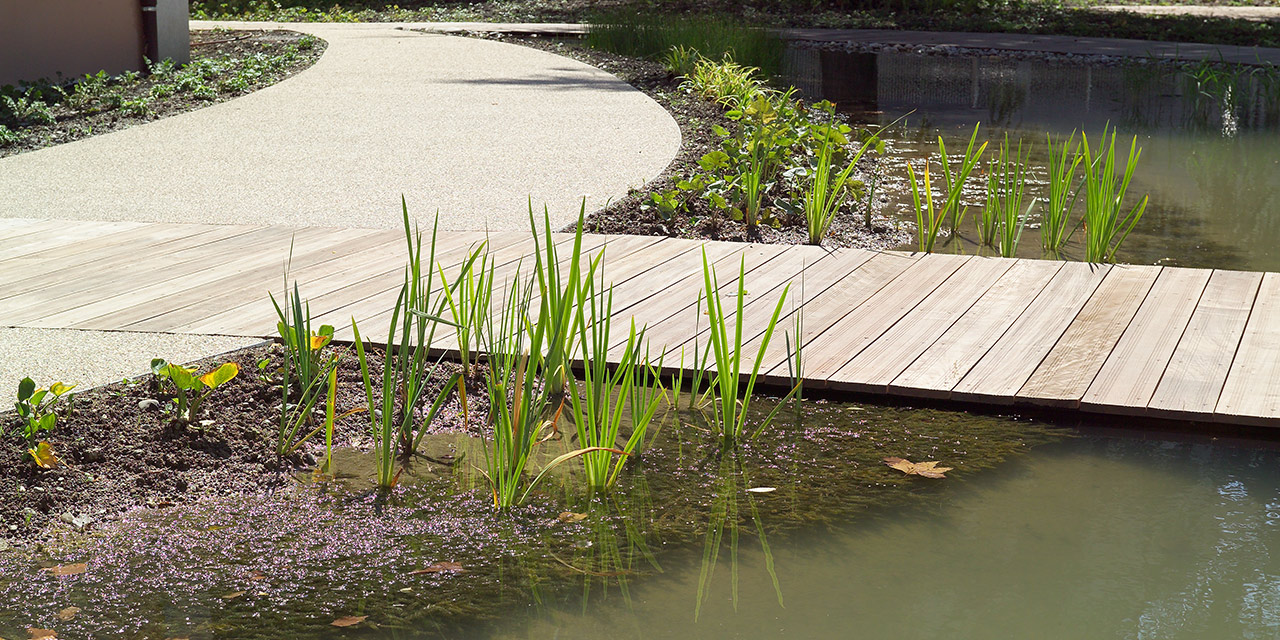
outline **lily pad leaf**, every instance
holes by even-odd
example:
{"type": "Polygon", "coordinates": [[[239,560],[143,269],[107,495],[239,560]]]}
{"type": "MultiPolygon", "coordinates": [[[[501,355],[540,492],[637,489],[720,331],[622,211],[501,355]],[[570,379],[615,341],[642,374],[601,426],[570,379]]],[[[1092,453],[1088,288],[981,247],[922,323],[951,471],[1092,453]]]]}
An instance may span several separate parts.
{"type": "Polygon", "coordinates": [[[922,477],[938,479],[946,477],[945,472],[954,469],[951,467],[940,467],[938,461],[929,461],[917,463],[913,463],[906,459],[894,457],[887,457],[883,459],[885,464],[908,475],[917,475],[922,477]]]}
{"type": "Polygon", "coordinates": [[[341,617],[333,621],[330,625],[337,627],[350,627],[359,624],[367,619],[369,617],[367,616],[347,616],[341,617]]]}

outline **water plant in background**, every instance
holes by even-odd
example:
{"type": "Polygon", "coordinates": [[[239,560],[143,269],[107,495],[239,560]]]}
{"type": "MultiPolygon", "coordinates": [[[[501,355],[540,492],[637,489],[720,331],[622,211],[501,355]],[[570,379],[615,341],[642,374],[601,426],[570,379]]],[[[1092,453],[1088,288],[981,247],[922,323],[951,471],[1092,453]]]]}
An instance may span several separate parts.
{"type": "Polygon", "coordinates": [[[946,198],[940,211],[941,215],[950,221],[950,237],[954,238],[967,210],[962,204],[963,190],[972,172],[978,165],[982,155],[989,143],[985,141],[975,149],[980,124],[975,124],[974,129],[964,153],[959,159],[959,167],[954,171],[942,137],[938,137],[940,160],[943,171],[944,182],[942,186],[946,198]]]}
{"type": "Polygon", "coordinates": [[[1043,251],[1058,256],[1073,232],[1069,230],[1070,218],[1082,186],[1076,183],[1075,177],[1076,171],[1083,158],[1079,151],[1079,145],[1074,142],[1074,131],[1065,141],[1061,141],[1056,153],[1052,136],[1047,134],[1048,166],[1048,192],[1042,214],[1040,230],[1043,251]]]}
{"type": "Polygon", "coordinates": [[[695,51],[705,58],[720,59],[729,56],[747,65],[758,67],[775,76],[780,71],[785,45],[781,39],[762,28],[727,17],[708,15],[686,15],[675,21],[669,17],[631,11],[616,11],[599,14],[588,19],[588,29],[584,41],[587,46],[623,55],[657,60],[675,48],[695,51]]]}
{"type": "Polygon", "coordinates": [[[850,158],[846,152],[849,141],[847,135],[850,129],[847,125],[837,126],[834,119],[834,104],[823,101],[812,108],[828,115],[827,122],[824,126],[817,126],[814,135],[818,142],[813,165],[808,171],[808,183],[803,195],[804,216],[806,220],[809,244],[818,245],[825,236],[842,204],[854,189],[850,177],[864,153],[872,148],[883,152],[883,143],[875,136],[863,141],[850,158]],[[838,169],[841,163],[845,165],[843,170],[838,169]]]}
{"type": "Polygon", "coordinates": [[[704,288],[701,297],[706,303],[709,326],[711,363],[713,367],[714,377],[710,389],[713,423],[725,442],[729,444],[754,437],[768,427],[779,409],[798,392],[799,385],[795,386],[773,411],[750,432],[747,428],[746,421],[758,375],[770,342],[788,297],[790,282],[784,287],[761,339],[760,346],[752,361],[749,374],[743,368],[744,346],[743,342],[744,308],[746,293],[745,270],[745,255],[741,261],[737,280],[736,307],[732,314],[726,313],[721,296],[719,283],[715,268],[709,261],[704,248],[703,253],[704,288]]]}
{"type": "Polygon", "coordinates": [[[1024,154],[1021,141],[1016,149],[1012,148],[1006,133],[995,160],[988,162],[986,203],[978,220],[979,239],[981,244],[998,249],[1003,257],[1014,257],[1026,219],[1035,203],[1035,199],[1025,210],[1022,205],[1026,191],[1027,169],[1030,152],[1024,154]]]}
{"type": "Polygon", "coordinates": [[[1132,139],[1123,173],[1118,176],[1115,152],[1117,132],[1104,130],[1096,156],[1086,135],[1082,134],[1081,149],[1085,182],[1085,209],[1083,223],[1085,239],[1086,260],[1090,262],[1114,262],[1115,254],[1144,213],[1148,202],[1148,196],[1144,195],[1135,205],[1126,212],[1123,203],[1141,152],[1136,143],[1136,135],[1132,139]]]}
{"type": "Polygon", "coordinates": [[[767,87],[759,76],[758,68],[741,65],[728,58],[719,61],[706,58],[699,58],[692,65],[691,71],[686,76],[680,87],[689,92],[715,102],[728,109],[741,109],[759,97],[771,95],[775,91],[767,87]]]}
{"type": "Polygon", "coordinates": [[[167,362],[161,358],[151,360],[151,370],[159,382],[164,383],[173,391],[175,408],[178,419],[187,423],[194,423],[205,400],[219,387],[234,379],[239,373],[238,364],[231,362],[225,363],[201,376],[196,376],[198,369],[167,362]]]}

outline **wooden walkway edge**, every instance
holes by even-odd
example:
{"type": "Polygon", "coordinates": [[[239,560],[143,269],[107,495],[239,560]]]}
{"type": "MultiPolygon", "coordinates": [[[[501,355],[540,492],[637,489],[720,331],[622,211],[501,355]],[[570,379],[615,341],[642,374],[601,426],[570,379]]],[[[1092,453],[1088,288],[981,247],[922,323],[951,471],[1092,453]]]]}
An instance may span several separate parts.
{"type": "MultiPolygon", "coordinates": [[[[1093,413],[1280,427],[1280,274],[851,250],[590,234],[583,242],[590,253],[605,251],[606,278],[613,283],[616,327],[634,318],[670,366],[706,340],[706,322],[695,304],[702,287],[702,254],[716,266],[725,296],[735,293],[739,263],[746,268],[744,341],[754,356],[772,310],[789,284],[784,316],[760,366],[768,383],[786,384],[788,368],[782,332],[792,330],[795,313],[802,317],[806,386],[893,396],[947,399],[987,404],[1048,406],[1093,413]]],[[[399,232],[345,229],[43,221],[0,219],[0,326],[272,336],[277,322],[266,293],[284,291],[284,265],[293,243],[291,271],[318,320],[339,326],[339,337],[349,337],[351,317],[360,322],[363,333],[382,339],[404,270],[405,241],[399,232]]],[[[501,280],[529,268],[532,243],[527,233],[444,232],[438,240],[438,260],[449,275],[471,248],[487,238],[501,280]]],[[[442,333],[434,346],[448,350],[453,336],[442,333]]],[[[570,236],[556,236],[566,251],[570,236]]]]}

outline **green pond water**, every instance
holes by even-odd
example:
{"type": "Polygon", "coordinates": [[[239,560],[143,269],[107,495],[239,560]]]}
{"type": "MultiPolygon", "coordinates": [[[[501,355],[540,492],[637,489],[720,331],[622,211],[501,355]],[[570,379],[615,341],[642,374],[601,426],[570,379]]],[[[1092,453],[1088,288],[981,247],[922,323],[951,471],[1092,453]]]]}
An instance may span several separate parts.
{"type": "MultiPolygon", "coordinates": [[[[38,551],[0,553],[0,638],[23,637],[28,627],[58,630],[60,637],[191,638],[825,638],[830,637],[1267,638],[1280,636],[1280,516],[1280,454],[1264,443],[1103,434],[1013,418],[931,409],[810,402],[803,416],[788,415],[756,441],[728,451],[707,434],[697,412],[668,412],[651,444],[609,498],[583,496],[572,470],[560,474],[524,506],[501,516],[491,510],[481,476],[466,461],[480,454],[474,440],[460,436],[434,437],[395,495],[383,499],[369,489],[369,459],[349,450],[337,458],[340,480],[315,483],[304,474],[295,485],[268,495],[214,497],[196,504],[137,511],[86,536],[72,534],[38,551]],[[880,462],[887,455],[954,466],[943,480],[905,476],[880,462]],[[87,562],[84,574],[56,578],[40,568],[87,562]],[[330,624],[346,615],[368,617],[346,630],[330,624]],[[68,621],[58,617],[68,606],[81,609],[68,621]]],[[[553,455],[568,443],[550,443],[542,459],[553,455]]]]}
{"type": "MultiPolygon", "coordinates": [[[[1251,270],[1280,271],[1280,84],[1276,72],[1246,71],[1197,81],[1192,72],[1132,64],[1065,64],[991,57],[950,57],[900,53],[859,54],[792,48],[786,57],[785,78],[810,96],[829,98],[858,121],[885,124],[907,117],[885,136],[892,151],[886,163],[890,201],[886,211],[914,224],[904,164],[912,161],[918,169],[927,154],[937,155],[937,135],[945,137],[949,151],[962,150],[975,123],[982,123],[979,139],[1001,140],[1005,134],[1031,147],[1032,181],[1027,198],[1042,196],[1047,164],[1046,133],[1063,138],[1075,132],[1086,131],[1094,145],[1105,126],[1117,128],[1125,145],[1117,160],[1123,164],[1130,138],[1135,135],[1142,154],[1125,204],[1128,209],[1144,194],[1151,198],[1145,215],[1117,257],[1123,262],[1251,270]]],[[[977,253],[974,221],[984,196],[977,178],[966,202],[973,205],[961,230],[962,239],[941,249],[977,253]]],[[[1037,214],[1029,217],[1018,254],[1024,257],[1041,257],[1037,214]]],[[[1077,241],[1066,253],[1076,260],[1082,255],[1077,241]]]]}

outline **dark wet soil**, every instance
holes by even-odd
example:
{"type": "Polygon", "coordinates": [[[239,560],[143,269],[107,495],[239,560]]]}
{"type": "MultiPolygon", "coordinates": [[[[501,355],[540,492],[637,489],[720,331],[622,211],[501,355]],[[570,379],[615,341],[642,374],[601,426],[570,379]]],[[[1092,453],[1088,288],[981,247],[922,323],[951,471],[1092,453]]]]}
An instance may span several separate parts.
{"type": "MultiPolygon", "coordinates": [[[[201,374],[227,361],[239,364],[240,375],[208,396],[194,425],[176,418],[171,392],[158,386],[155,376],[109,385],[76,395],[69,411],[60,412],[57,429],[40,437],[50,442],[62,463],[51,469],[40,469],[29,459],[13,412],[0,414],[9,434],[0,440],[0,542],[37,542],[59,529],[92,528],[136,507],[163,508],[190,503],[206,495],[248,495],[273,491],[292,483],[296,472],[314,467],[323,456],[323,433],[283,459],[275,453],[279,433],[281,393],[277,371],[283,364],[283,352],[277,344],[237,352],[225,359],[200,363],[201,374]]],[[[487,408],[481,379],[473,375],[468,385],[468,419],[464,420],[455,391],[428,432],[457,431],[479,434],[487,408]]],[[[367,405],[357,357],[348,349],[341,358],[336,406],[338,415],[367,405]]],[[[335,446],[370,446],[368,414],[361,411],[335,423],[335,446]]],[[[437,392],[458,366],[443,362],[434,378],[437,392]]],[[[368,353],[374,384],[380,384],[381,351],[368,353]]]]}
{"type": "Polygon", "coordinates": [[[127,109],[106,106],[101,102],[78,107],[62,102],[51,107],[57,122],[49,125],[10,126],[21,139],[8,145],[0,141],[0,158],[124,129],[136,125],[191,111],[247,94],[277,83],[313,65],[328,45],[323,40],[296,32],[279,30],[191,30],[191,62],[217,61],[221,72],[204,79],[204,84],[212,93],[198,95],[189,90],[179,90],[165,97],[156,96],[152,90],[162,82],[152,76],[144,75],[132,82],[117,81],[110,86],[109,93],[119,93],[121,104],[140,99],[153,98],[145,115],[130,114],[127,109]],[[271,66],[244,87],[228,85],[236,70],[250,57],[278,58],[280,62],[271,66]]]}
{"type": "MultiPolygon", "coordinates": [[[[692,203],[691,211],[664,218],[656,210],[640,208],[650,194],[671,188],[673,179],[693,174],[702,155],[719,148],[719,139],[712,127],[720,126],[733,131],[738,125],[726,117],[718,105],[680,90],[680,79],[669,72],[660,63],[623,56],[588,48],[573,40],[505,36],[501,34],[476,35],[548,51],[584,62],[616,75],[664,106],[680,126],[683,144],[676,158],[658,177],[605,208],[590,215],[586,222],[586,231],[600,233],[667,236],[679,238],[784,244],[805,244],[808,240],[806,224],[801,216],[780,214],[777,227],[761,225],[751,230],[743,223],[713,210],[708,203],[698,200],[692,203]]],[[[876,250],[897,247],[912,242],[911,229],[902,227],[896,218],[881,215],[880,210],[887,200],[879,195],[872,204],[871,227],[865,224],[865,203],[859,202],[838,212],[822,245],[830,248],[851,247],[876,250]]],[[[865,181],[871,172],[881,169],[865,162],[855,174],[865,181]]]]}

